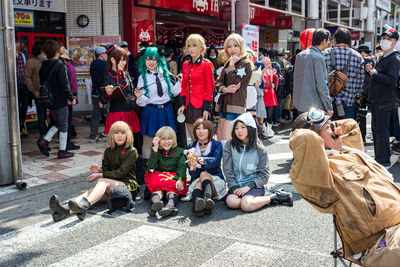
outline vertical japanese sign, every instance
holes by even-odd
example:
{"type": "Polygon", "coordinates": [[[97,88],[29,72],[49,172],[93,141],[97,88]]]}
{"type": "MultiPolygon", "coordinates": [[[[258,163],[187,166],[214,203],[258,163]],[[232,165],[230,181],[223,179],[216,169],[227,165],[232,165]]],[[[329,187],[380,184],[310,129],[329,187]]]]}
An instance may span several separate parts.
{"type": "Polygon", "coordinates": [[[145,20],[137,19],[136,22],[136,36],[137,52],[140,49],[139,44],[144,41],[148,42],[150,44],[154,44],[155,42],[155,36],[154,21],[152,20],[145,20]]]}
{"type": "Polygon", "coordinates": [[[253,52],[255,60],[256,59],[258,59],[259,43],[259,26],[252,25],[248,24],[242,24],[242,36],[245,42],[246,46],[250,48],[253,52]]]}

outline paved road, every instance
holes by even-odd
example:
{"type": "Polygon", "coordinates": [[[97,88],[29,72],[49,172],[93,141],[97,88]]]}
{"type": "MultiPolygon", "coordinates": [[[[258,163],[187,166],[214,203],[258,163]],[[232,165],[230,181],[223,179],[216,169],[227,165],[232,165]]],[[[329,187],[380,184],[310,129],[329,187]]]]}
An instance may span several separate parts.
{"type": "MultiPolygon", "coordinates": [[[[28,190],[0,196],[0,266],[126,266],[333,266],[333,261],[329,254],[333,247],[333,225],[331,216],[318,213],[295,192],[288,175],[292,156],[288,147],[288,131],[283,131],[268,143],[272,174],[270,180],[269,188],[283,188],[295,193],[294,207],[280,206],[269,206],[255,212],[249,213],[227,209],[222,202],[218,202],[214,213],[210,217],[196,218],[191,211],[191,203],[179,203],[180,212],[178,216],[164,219],[151,218],[147,216],[148,202],[138,199],[132,213],[119,212],[108,215],[105,205],[95,206],[83,222],[79,221],[75,216],[58,223],[53,223],[48,206],[49,197],[55,192],[64,200],[75,197],[90,186],[84,181],[86,175],[33,188],[28,190]]],[[[396,164],[389,169],[394,175],[397,183],[400,179],[400,164],[396,164]]],[[[367,148],[368,153],[372,153],[370,144],[367,148]]]]}

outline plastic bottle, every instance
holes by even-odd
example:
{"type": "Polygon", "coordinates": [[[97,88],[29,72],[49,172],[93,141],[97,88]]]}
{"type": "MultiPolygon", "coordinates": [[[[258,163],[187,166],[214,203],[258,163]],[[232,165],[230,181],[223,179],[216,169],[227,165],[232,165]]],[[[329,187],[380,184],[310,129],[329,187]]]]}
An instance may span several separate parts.
{"type": "Polygon", "coordinates": [[[344,109],[342,104],[342,100],[341,102],[340,98],[336,98],[335,101],[335,103],[337,111],[338,114],[336,114],[340,117],[343,117],[345,114],[344,109]]]}

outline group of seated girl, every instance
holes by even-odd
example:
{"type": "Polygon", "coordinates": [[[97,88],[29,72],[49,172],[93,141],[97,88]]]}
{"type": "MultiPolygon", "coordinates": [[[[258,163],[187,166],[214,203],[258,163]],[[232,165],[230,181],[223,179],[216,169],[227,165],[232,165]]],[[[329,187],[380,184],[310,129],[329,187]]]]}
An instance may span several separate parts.
{"type": "MultiPolygon", "coordinates": [[[[175,130],[168,126],[162,127],[156,133],[152,141],[153,145],[150,152],[145,179],[146,186],[151,193],[151,205],[148,211],[149,216],[158,215],[162,217],[178,214],[177,204],[180,198],[186,195],[193,200],[193,212],[199,217],[211,214],[215,205],[214,200],[224,199],[229,208],[247,211],[253,211],[273,202],[277,204],[288,203],[291,207],[293,203],[291,193],[280,191],[270,193],[266,187],[270,173],[267,152],[257,136],[255,120],[249,112],[239,116],[234,122],[232,133],[232,139],[223,147],[221,143],[213,139],[214,131],[212,123],[205,119],[200,118],[193,124],[193,135],[195,141],[188,146],[191,154],[190,160],[186,159],[184,149],[177,146],[175,130]],[[187,188],[187,167],[189,171],[191,183],[187,188]],[[223,172],[221,168],[221,159],[223,159],[223,172]]],[[[133,136],[129,126],[124,122],[118,121],[111,126],[107,141],[107,147],[104,153],[102,167],[93,165],[89,170],[92,174],[87,178],[87,182],[96,182],[95,187],[89,190],[77,198],[65,204],[60,203],[57,196],[53,195],[50,200],[50,208],[53,212],[53,221],[59,221],[73,213],[82,221],[89,207],[100,201],[108,201],[110,190],[113,186],[126,185],[134,200],[139,192],[139,186],[136,180],[135,169],[135,162],[138,157],[137,149],[133,147],[133,136]]]]}

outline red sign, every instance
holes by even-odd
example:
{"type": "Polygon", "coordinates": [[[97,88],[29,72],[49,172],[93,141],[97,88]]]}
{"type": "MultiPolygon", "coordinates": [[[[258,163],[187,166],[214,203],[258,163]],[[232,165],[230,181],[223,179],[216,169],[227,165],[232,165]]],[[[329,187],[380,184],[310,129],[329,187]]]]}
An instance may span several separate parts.
{"type": "Polygon", "coordinates": [[[360,40],[360,32],[357,31],[357,32],[352,31],[351,34],[351,40],[360,40]]]}
{"type": "Polygon", "coordinates": [[[250,9],[250,23],[253,24],[259,24],[271,26],[275,26],[275,22],[276,12],[260,8],[258,8],[251,6],[250,9]]]}
{"type": "Polygon", "coordinates": [[[220,0],[219,3],[218,15],[218,19],[221,21],[230,21],[231,19],[231,2],[229,1],[224,0],[220,0]]]}
{"type": "Polygon", "coordinates": [[[218,0],[137,0],[137,5],[141,5],[150,7],[154,7],[170,9],[193,13],[218,17],[218,0]]]}
{"type": "Polygon", "coordinates": [[[292,17],[276,17],[275,22],[275,29],[292,29],[292,17]]]}
{"type": "Polygon", "coordinates": [[[143,20],[137,19],[136,22],[136,38],[137,48],[139,51],[139,44],[144,41],[148,42],[149,44],[153,44],[156,42],[155,41],[154,20],[143,20]]]}

